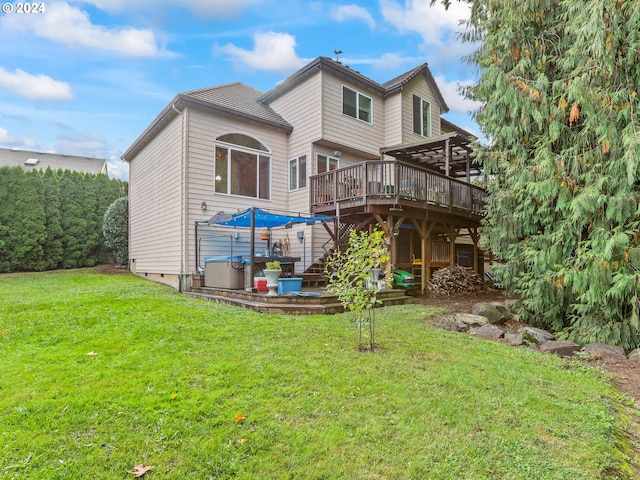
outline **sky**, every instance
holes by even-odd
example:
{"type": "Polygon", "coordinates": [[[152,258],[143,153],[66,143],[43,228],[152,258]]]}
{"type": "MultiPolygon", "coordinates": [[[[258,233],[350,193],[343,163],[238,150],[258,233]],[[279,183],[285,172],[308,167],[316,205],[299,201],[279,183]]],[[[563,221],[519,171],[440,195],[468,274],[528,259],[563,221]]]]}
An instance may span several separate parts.
{"type": "Polygon", "coordinates": [[[128,180],[128,165],[119,158],[177,93],[238,81],[266,92],[305,64],[320,56],[335,58],[380,84],[427,62],[451,111],[443,117],[478,136],[480,131],[469,113],[479,106],[459,95],[459,87],[473,83],[476,72],[462,60],[475,47],[458,41],[459,21],[469,17],[468,6],[454,2],[448,11],[425,0],[306,1],[302,0],[56,0],[32,3],[3,3],[0,15],[0,147],[107,159],[110,177],[128,180]]]}

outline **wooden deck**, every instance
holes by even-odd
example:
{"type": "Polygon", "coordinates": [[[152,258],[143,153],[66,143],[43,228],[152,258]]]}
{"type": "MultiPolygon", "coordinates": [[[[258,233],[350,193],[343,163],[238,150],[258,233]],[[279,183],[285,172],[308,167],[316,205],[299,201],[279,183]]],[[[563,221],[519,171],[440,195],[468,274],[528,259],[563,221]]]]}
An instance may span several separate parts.
{"type": "MultiPolygon", "coordinates": [[[[235,290],[205,287],[193,287],[187,295],[219,303],[238,306],[264,313],[274,313],[300,315],[309,314],[332,314],[344,312],[344,308],[335,295],[327,294],[323,288],[303,288],[302,293],[320,294],[316,296],[305,296],[281,295],[268,297],[265,293],[250,293],[243,290],[235,290]]],[[[411,299],[406,290],[398,289],[388,289],[379,291],[378,298],[383,301],[382,306],[403,304],[411,299]]]]}
{"type": "Polygon", "coordinates": [[[481,219],[485,199],[487,195],[485,190],[472,184],[419,167],[394,160],[377,160],[364,162],[310,177],[310,203],[312,212],[318,214],[334,214],[338,208],[351,210],[372,211],[381,207],[409,207],[416,210],[427,210],[450,216],[457,216],[476,221],[481,219]]]}

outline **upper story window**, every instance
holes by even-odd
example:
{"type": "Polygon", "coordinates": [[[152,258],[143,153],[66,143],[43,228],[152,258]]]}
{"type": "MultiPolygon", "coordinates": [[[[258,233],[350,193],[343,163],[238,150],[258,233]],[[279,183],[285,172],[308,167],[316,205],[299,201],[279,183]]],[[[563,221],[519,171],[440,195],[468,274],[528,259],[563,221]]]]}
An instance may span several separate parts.
{"type": "Polygon", "coordinates": [[[343,86],[343,113],[350,116],[369,123],[372,123],[372,110],[373,102],[372,98],[360,93],[345,86],[343,86]]]}
{"type": "Polygon", "coordinates": [[[318,154],[317,159],[316,171],[318,175],[319,174],[338,169],[339,167],[339,158],[331,157],[326,155],[318,154]]]}
{"type": "Polygon", "coordinates": [[[215,147],[215,176],[214,189],[216,193],[264,199],[270,199],[270,160],[269,149],[262,143],[256,139],[243,134],[233,133],[217,136],[215,147]]]}
{"type": "Polygon", "coordinates": [[[413,132],[424,137],[431,137],[431,104],[427,101],[416,95],[413,95],[413,132]]]}
{"type": "Polygon", "coordinates": [[[303,155],[289,161],[289,190],[291,191],[306,187],[307,173],[306,157],[307,156],[303,155]]]}

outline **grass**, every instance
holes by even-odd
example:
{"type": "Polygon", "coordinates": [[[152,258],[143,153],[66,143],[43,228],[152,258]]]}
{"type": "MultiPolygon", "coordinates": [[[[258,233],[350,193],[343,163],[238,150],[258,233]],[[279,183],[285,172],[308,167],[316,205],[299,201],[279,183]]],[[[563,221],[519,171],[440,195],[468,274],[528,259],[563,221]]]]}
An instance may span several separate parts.
{"type": "Polygon", "coordinates": [[[372,353],[358,353],[355,331],[347,315],[323,316],[268,315],[188,298],[171,289],[130,275],[107,275],[91,269],[47,273],[0,275],[0,477],[38,479],[125,479],[136,462],[155,466],[144,478],[395,479],[562,479],[625,478],[627,456],[619,450],[620,426],[615,389],[596,370],[524,349],[518,349],[432,328],[426,319],[437,311],[416,304],[377,310],[379,351],[372,353]]]}

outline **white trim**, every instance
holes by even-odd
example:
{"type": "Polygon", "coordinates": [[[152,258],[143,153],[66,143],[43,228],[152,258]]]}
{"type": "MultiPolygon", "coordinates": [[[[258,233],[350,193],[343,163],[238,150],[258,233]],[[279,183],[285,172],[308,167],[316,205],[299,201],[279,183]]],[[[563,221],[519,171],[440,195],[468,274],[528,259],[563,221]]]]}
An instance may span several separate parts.
{"type": "Polygon", "coordinates": [[[353,118],[369,125],[373,125],[374,111],[374,102],[373,98],[369,96],[364,94],[350,86],[342,84],[341,92],[342,98],[342,114],[351,118],[353,118]],[[345,88],[350,90],[356,93],[356,116],[354,117],[344,112],[344,108],[345,102],[344,96],[345,88]],[[360,101],[361,96],[369,99],[371,107],[369,113],[370,117],[370,121],[364,120],[359,116],[360,108],[359,109],[360,101]]]}

